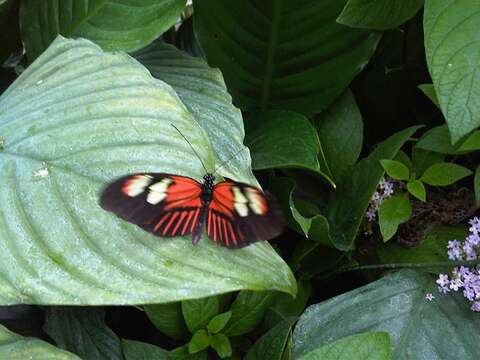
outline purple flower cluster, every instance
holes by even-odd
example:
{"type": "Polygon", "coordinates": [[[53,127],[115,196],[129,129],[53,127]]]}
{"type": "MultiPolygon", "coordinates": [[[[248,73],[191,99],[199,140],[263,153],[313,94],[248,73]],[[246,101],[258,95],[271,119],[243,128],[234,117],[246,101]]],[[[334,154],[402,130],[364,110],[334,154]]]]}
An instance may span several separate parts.
{"type": "MultiPolygon", "coordinates": [[[[463,296],[472,302],[471,309],[474,311],[480,311],[480,265],[471,268],[463,266],[454,268],[450,275],[444,274],[440,274],[436,282],[438,285],[438,290],[442,293],[447,293],[451,291],[458,291],[463,289],[463,296]]],[[[470,225],[469,229],[470,233],[463,242],[456,240],[449,241],[448,246],[448,258],[455,261],[470,260],[475,260],[480,258],[480,219],[475,217],[469,221],[470,225]]]]}
{"type": "Polygon", "coordinates": [[[394,182],[390,180],[386,179],[382,177],[378,185],[377,191],[373,195],[365,215],[368,221],[373,222],[377,219],[377,212],[382,202],[387,198],[393,195],[394,189],[394,182]]]}

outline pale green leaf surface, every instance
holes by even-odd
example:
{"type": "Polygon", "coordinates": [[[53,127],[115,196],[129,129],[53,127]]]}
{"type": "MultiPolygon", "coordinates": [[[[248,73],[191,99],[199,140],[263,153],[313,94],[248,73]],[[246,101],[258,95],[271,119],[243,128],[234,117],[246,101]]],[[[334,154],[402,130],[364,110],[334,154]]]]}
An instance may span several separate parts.
{"type": "Polygon", "coordinates": [[[346,0],[257,1],[253,0],[244,1],[202,0],[193,3],[195,10],[195,30],[210,65],[221,68],[235,103],[243,109],[254,110],[258,109],[265,110],[272,109],[291,110],[308,115],[319,112],[327,107],[336,97],[342,93],[352,80],[366,65],[380,38],[380,34],[361,29],[351,29],[334,21],[345,5],[346,0]]]}
{"type": "Polygon", "coordinates": [[[73,354],[58,348],[44,341],[35,338],[23,337],[12,332],[11,332],[6,328],[0,325],[0,359],[17,360],[33,359],[36,360],[80,360],[80,358],[73,354]]]}
{"type": "Polygon", "coordinates": [[[133,51],[146,46],[175,23],[185,6],[185,0],[61,0],[23,0],[20,15],[22,38],[25,44],[28,58],[31,62],[42,53],[57,36],[89,38],[105,50],[116,50],[133,51]]]}
{"type": "MultiPolygon", "coordinates": [[[[0,166],[4,179],[0,194],[0,303],[85,304],[108,304],[161,303],[201,297],[241,289],[295,291],[295,280],[288,267],[267,243],[260,243],[235,251],[216,246],[205,236],[198,246],[192,246],[188,238],[163,239],[155,237],[101,209],[98,205],[98,194],[106,183],[124,174],[136,172],[163,172],[184,175],[200,180],[205,173],[199,160],[171,125],[175,124],[191,142],[208,168],[214,168],[214,155],[206,133],[183,105],[171,87],[153,78],[145,68],[125,54],[108,54],[89,41],[59,39],[0,96],[0,138],[5,142],[0,154],[0,166]]],[[[234,133],[238,125],[232,125],[230,132],[234,133]]]]}
{"type": "Polygon", "coordinates": [[[380,30],[392,29],[400,25],[415,15],[422,6],[425,0],[349,0],[340,14],[337,19],[339,23],[353,27],[380,30]]]}
{"type": "Polygon", "coordinates": [[[459,359],[476,359],[480,351],[480,318],[470,310],[466,301],[461,294],[451,294],[443,295],[438,292],[434,276],[415,272],[410,270],[403,270],[386,276],[379,280],[310,307],[304,312],[294,330],[294,357],[297,358],[317,348],[347,336],[363,332],[389,332],[392,344],[392,359],[440,359],[444,360],[459,359]],[[431,292],[436,298],[429,302],[424,296],[431,292]]]}
{"type": "Polygon", "coordinates": [[[189,55],[168,44],[157,41],[132,55],[145,66],[151,72],[153,76],[165,82],[174,88],[182,101],[198,122],[209,135],[218,161],[217,166],[222,165],[220,173],[229,178],[239,181],[257,184],[251,170],[249,149],[243,145],[244,131],[242,115],[239,109],[232,105],[231,97],[227,90],[221,73],[218,69],[210,68],[204,60],[189,55]]]}
{"type": "Polygon", "coordinates": [[[469,0],[425,0],[424,20],[425,44],[427,62],[441,109],[444,115],[450,131],[452,143],[456,143],[461,138],[480,125],[480,99],[478,95],[480,91],[479,57],[480,47],[480,33],[478,29],[480,18],[480,2],[469,0]]]}
{"type": "Polygon", "coordinates": [[[348,336],[323,346],[300,357],[299,360],[383,360],[389,360],[391,351],[390,344],[390,338],[388,334],[383,332],[372,333],[364,333],[348,336]]]}

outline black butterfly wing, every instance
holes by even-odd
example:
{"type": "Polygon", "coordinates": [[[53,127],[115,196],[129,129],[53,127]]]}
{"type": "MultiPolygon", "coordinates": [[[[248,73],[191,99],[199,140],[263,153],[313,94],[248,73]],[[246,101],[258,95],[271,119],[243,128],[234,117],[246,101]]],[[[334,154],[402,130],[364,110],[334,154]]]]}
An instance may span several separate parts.
{"type": "Polygon", "coordinates": [[[248,245],[254,242],[271,239],[283,233],[284,223],[279,207],[274,199],[260,190],[247,184],[227,180],[219,183],[214,186],[212,193],[212,200],[209,207],[206,223],[206,227],[207,235],[218,244],[231,248],[240,248],[248,245]]]}
{"type": "Polygon", "coordinates": [[[198,221],[204,211],[201,202],[202,186],[196,180],[186,177],[161,173],[141,173],[124,176],[107,185],[101,194],[100,203],[102,208],[115,214],[121,218],[137,225],[157,236],[170,237],[189,234],[193,232],[198,221]]]}

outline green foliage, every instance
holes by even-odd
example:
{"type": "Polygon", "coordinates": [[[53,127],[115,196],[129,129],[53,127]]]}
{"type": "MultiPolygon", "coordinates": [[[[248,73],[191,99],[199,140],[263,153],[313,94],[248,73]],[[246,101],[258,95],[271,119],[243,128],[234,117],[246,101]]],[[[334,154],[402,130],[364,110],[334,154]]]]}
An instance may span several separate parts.
{"type": "Polygon", "coordinates": [[[421,181],[419,180],[412,180],[414,181],[409,181],[407,184],[407,191],[418,199],[424,202],[426,201],[426,191],[425,187],[421,181]]]}
{"type": "Polygon", "coordinates": [[[414,16],[423,5],[424,0],[349,0],[337,19],[339,23],[353,27],[381,30],[395,28],[409,19],[414,16]]]}
{"type": "Polygon", "coordinates": [[[470,46],[480,39],[477,25],[480,18],[480,3],[466,0],[426,0],[425,5],[424,17],[425,47],[428,65],[440,106],[450,130],[452,143],[456,142],[480,125],[480,120],[478,116],[480,103],[476,95],[479,90],[479,83],[475,81],[477,68],[475,60],[478,55],[478,46],[470,46]]]}
{"type": "Polygon", "coordinates": [[[480,166],[478,166],[475,171],[474,182],[474,189],[475,193],[476,201],[477,206],[480,206],[480,166]]]}
{"type": "Polygon", "coordinates": [[[380,161],[381,164],[388,176],[389,176],[394,179],[399,180],[408,180],[410,176],[410,172],[407,166],[400,162],[395,160],[390,160],[386,159],[380,161]]]}
{"type": "Polygon", "coordinates": [[[396,232],[399,225],[407,221],[411,217],[412,209],[407,194],[402,194],[393,196],[383,201],[378,211],[380,230],[384,241],[390,240],[396,232]]]}
{"type": "Polygon", "coordinates": [[[230,319],[232,315],[232,311],[227,311],[227,312],[220,314],[217,315],[212,318],[207,325],[207,329],[211,334],[215,334],[221,331],[226,325],[230,319]]]}
{"type": "Polygon", "coordinates": [[[218,314],[220,305],[218,297],[208,297],[199,299],[184,301],[182,303],[182,312],[187,326],[190,332],[193,333],[200,329],[205,328],[210,321],[214,316],[218,314]]]}
{"type": "Polygon", "coordinates": [[[201,330],[196,331],[193,336],[188,345],[188,350],[190,354],[194,354],[206,349],[210,345],[211,341],[211,337],[207,332],[207,331],[203,329],[199,329],[201,330]]]}
{"type": "Polygon", "coordinates": [[[438,163],[429,167],[424,173],[420,179],[421,181],[434,186],[445,186],[450,185],[467,176],[471,175],[472,173],[469,169],[459,165],[451,163],[438,163]]]}
{"type": "Polygon", "coordinates": [[[149,360],[153,359],[158,360],[165,360],[169,359],[168,355],[168,351],[164,350],[157,346],[150,344],[138,341],[130,340],[122,339],[122,348],[125,360],[149,360]]]}
{"type": "Polygon", "coordinates": [[[211,346],[217,353],[220,358],[226,358],[232,355],[232,350],[230,342],[228,338],[228,337],[223,334],[214,334],[212,337],[211,342],[211,346]]]}
{"type": "Polygon", "coordinates": [[[368,333],[363,333],[345,337],[323,346],[300,357],[299,360],[314,360],[318,359],[327,360],[334,360],[338,359],[351,360],[389,360],[391,351],[390,336],[384,332],[372,332],[368,333]]]}
{"type": "Polygon", "coordinates": [[[144,306],[145,313],[159,331],[175,339],[183,339],[187,333],[187,328],[183,316],[181,303],[177,302],[172,302],[172,303],[148,305],[144,306]]]}
{"type": "Polygon", "coordinates": [[[386,276],[379,280],[321,303],[309,307],[296,325],[293,336],[294,344],[294,356],[298,358],[319,347],[345,337],[363,332],[380,331],[388,332],[392,342],[392,359],[420,358],[426,353],[431,358],[442,358],[452,356],[461,359],[474,359],[480,350],[480,343],[470,335],[480,330],[480,319],[472,315],[466,303],[459,295],[443,295],[437,292],[434,278],[430,275],[404,270],[386,276]],[[436,294],[432,302],[425,299],[427,293],[436,294]],[[453,349],[450,344],[456,344],[453,349]]]}
{"type": "Polygon", "coordinates": [[[308,115],[319,112],[324,109],[344,91],[353,78],[364,66],[372,54],[380,37],[377,33],[345,27],[335,21],[346,1],[330,0],[303,0],[292,2],[277,0],[260,4],[253,0],[242,2],[226,2],[222,0],[205,0],[194,3],[195,13],[195,29],[210,65],[221,68],[229,89],[237,103],[243,109],[279,109],[296,111],[308,115]]]}

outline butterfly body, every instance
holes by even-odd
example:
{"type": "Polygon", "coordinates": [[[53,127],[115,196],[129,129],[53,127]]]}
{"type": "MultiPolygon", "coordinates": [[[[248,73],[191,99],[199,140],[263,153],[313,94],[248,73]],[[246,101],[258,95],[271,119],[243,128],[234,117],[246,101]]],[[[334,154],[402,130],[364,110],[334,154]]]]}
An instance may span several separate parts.
{"type": "Polygon", "coordinates": [[[244,183],[227,180],[214,184],[215,178],[211,173],[205,174],[201,183],[189,177],[162,173],[140,173],[125,176],[109,184],[101,194],[100,204],[103,208],[157,236],[164,237],[182,236],[190,234],[194,245],[199,242],[205,229],[211,239],[218,244],[230,248],[240,248],[257,241],[270,239],[280,234],[283,229],[283,221],[275,201],[259,189],[244,183]]]}

